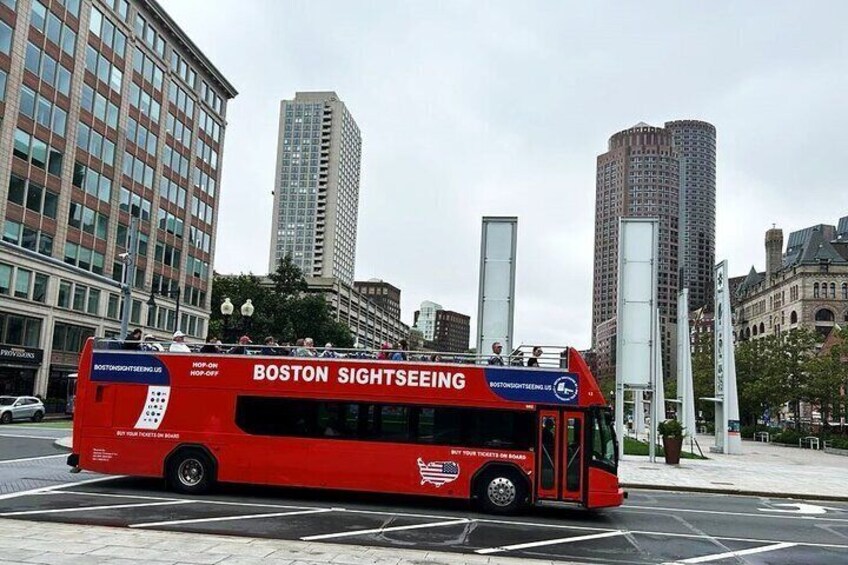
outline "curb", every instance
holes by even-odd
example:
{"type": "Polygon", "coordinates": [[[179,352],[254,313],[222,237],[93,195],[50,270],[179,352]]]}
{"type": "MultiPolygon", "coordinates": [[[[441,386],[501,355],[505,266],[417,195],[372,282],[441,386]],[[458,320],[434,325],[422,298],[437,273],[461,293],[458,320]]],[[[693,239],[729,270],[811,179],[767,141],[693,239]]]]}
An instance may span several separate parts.
{"type": "Polygon", "coordinates": [[[54,446],[61,449],[71,452],[72,450],[72,436],[56,439],[54,442],[54,446]]]}
{"type": "Polygon", "coordinates": [[[646,484],[622,483],[621,487],[627,489],[651,490],[656,491],[680,492],[718,494],[775,498],[796,499],[804,500],[838,502],[848,502],[848,496],[820,495],[805,493],[785,493],[739,489],[724,489],[705,487],[671,486],[646,484]]]}

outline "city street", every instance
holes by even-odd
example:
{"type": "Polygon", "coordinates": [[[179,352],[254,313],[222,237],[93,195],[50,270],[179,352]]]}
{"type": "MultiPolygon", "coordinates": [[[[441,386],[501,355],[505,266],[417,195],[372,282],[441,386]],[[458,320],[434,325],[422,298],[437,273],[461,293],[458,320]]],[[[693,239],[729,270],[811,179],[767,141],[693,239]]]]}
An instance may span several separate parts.
{"type": "Polygon", "coordinates": [[[87,473],[69,474],[63,459],[42,436],[63,434],[61,430],[44,431],[20,426],[0,427],[2,445],[0,518],[126,527],[136,530],[149,529],[410,549],[468,554],[601,563],[835,563],[848,561],[848,504],[737,496],[633,491],[623,508],[592,512],[563,507],[536,509],[522,516],[503,518],[476,513],[466,503],[358,494],[223,485],[206,497],[189,497],[168,492],[160,480],[128,478],[107,478],[87,473]],[[8,447],[14,447],[20,457],[12,458],[8,447]]]}

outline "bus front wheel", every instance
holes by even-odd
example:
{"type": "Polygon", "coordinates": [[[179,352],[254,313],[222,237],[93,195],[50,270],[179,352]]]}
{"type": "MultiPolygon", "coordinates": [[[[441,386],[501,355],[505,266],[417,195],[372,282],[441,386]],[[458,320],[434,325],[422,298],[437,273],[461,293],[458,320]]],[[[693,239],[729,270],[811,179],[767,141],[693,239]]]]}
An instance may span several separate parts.
{"type": "Polygon", "coordinates": [[[178,451],[169,458],[166,476],[170,488],[178,492],[188,494],[200,494],[208,491],[214,482],[215,469],[213,460],[202,450],[189,448],[178,451]]]}
{"type": "Polygon", "coordinates": [[[477,479],[476,494],[478,502],[485,512],[497,514],[515,514],[526,508],[528,495],[527,482],[516,470],[508,468],[498,468],[487,471],[477,479]]]}

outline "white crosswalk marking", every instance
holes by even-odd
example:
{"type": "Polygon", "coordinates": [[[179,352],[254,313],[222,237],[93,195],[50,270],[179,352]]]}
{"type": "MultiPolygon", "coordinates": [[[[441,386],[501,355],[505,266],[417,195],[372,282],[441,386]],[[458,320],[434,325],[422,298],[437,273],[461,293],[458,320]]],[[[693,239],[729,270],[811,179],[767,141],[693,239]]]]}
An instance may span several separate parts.
{"type": "Polygon", "coordinates": [[[626,533],[622,531],[611,531],[602,533],[577,536],[547,540],[490,548],[475,550],[479,554],[490,554],[516,550],[555,545],[619,536],[626,533]]]}
{"type": "Polygon", "coordinates": [[[743,550],[733,551],[691,558],[677,561],[669,565],[690,564],[704,563],[731,558],[755,554],[778,550],[796,546],[796,543],[783,542],[770,545],[757,547],[743,550]]]}

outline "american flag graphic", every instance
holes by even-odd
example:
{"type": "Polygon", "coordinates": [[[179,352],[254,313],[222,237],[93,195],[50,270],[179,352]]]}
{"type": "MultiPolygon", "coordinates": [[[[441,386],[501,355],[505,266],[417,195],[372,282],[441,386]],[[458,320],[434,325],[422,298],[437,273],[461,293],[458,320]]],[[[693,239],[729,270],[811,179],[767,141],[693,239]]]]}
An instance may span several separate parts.
{"type": "Polygon", "coordinates": [[[451,461],[439,461],[426,463],[419,457],[417,463],[421,478],[421,485],[428,483],[432,484],[437,487],[456,480],[460,472],[459,464],[451,461]]]}

